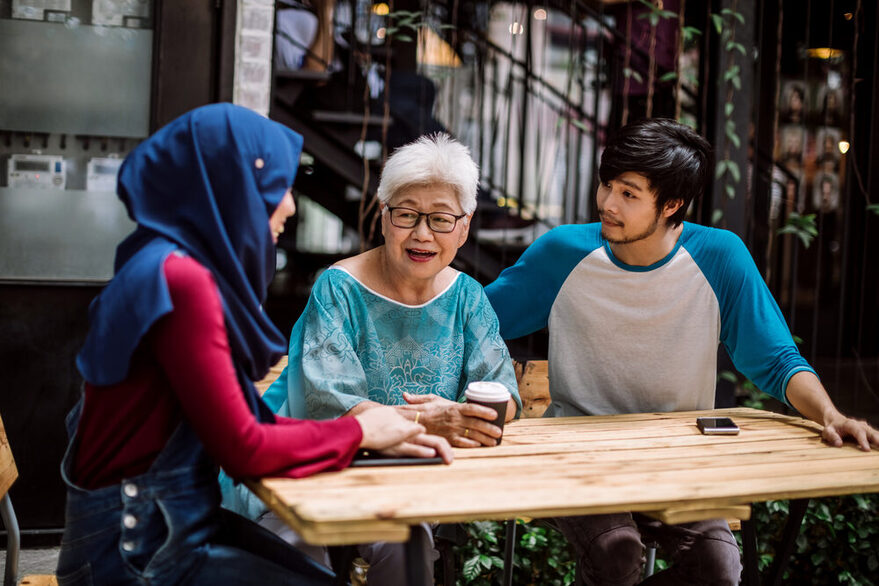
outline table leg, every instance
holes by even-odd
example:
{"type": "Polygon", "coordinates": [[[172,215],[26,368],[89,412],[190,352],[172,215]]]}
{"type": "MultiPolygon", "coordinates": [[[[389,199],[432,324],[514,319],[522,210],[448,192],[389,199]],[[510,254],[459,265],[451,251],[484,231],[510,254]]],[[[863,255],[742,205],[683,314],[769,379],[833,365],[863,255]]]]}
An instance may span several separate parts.
{"type": "Polygon", "coordinates": [[[405,543],[406,571],[407,585],[419,586],[425,585],[426,577],[424,574],[424,569],[429,561],[425,556],[426,545],[424,542],[427,537],[419,525],[411,527],[409,540],[405,543]]]}
{"type": "Polygon", "coordinates": [[[767,584],[771,586],[776,586],[780,584],[801,527],[802,521],[806,512],[810,498],[790,500],[788,520],[785,525],[782,540],[779,546],[776,550],[775,558],[769,570],[767,584]]]}
{"type": "Polygon", "coordinates": [[[759,586],[759,574],[757,553],[755,524],[753,519],[741,521],[741,533],[742,539],[744,568],[743,569],[742,584],[745,586],[759,586]]]}
{"type": "Polygon", "coordinates": [[[357,554],[357,546],[353,545],[346,545],[344,546],[332,546],[328,547],[328,552],[333,572],[336,574],[336,584],[340,586],[344,586],[349,584],[351,571],[353,562],[357,554]]]}
{"type": "Polygon", "coordinates": [[[516,519],[506,521],[506,535],[504,561],[503,586],[512,586],[513,581],[514,557],[514,553],[516,541],[516,519]]]}

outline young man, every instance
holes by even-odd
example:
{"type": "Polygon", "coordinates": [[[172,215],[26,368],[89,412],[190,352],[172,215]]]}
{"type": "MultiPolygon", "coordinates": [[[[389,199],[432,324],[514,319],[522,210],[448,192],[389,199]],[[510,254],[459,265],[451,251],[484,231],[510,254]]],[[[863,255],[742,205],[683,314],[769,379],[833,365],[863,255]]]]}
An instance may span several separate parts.
{"type": "MultiPolygon", "coordinates": [[[[824,426],[823,440],[837,446],[850,437],[864,450],[879,446],[879,433],[864,422],[845,417],[834,406],[810,365],[800,356],[782,316],[742,241],[731,232],[682,222],[687,208],[707,187],[713,168],[709,144],[689,128],[667,119],[648,119],[623,127],[602,154],[597,202],[601,223],[559,226],[534,242],[515,265],[507,269],[485,290],[499,317],[502,337],[510,340],[549,326],[549,375],[552,400],[547,416],[709,409],[714,407],[717,345],[723,343],[737,368],[766,392],[824,426]]],[[[737,584],[741,568],[738,549],[725,521],[717,520],[670,526],[631,513],[558,519],[560,526],[577,551],[581,577],[591,584],[633,584],[641,578],[643,546],[640,533],[674,553],[672,568],[650,579],[677,584],[737,584]]]]}

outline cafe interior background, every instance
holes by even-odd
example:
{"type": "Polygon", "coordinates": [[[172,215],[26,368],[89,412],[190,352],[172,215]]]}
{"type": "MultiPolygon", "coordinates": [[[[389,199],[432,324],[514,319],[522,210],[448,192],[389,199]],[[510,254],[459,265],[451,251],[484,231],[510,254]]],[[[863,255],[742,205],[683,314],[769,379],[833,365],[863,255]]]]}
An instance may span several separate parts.
{"type": "MultiPolygon", "coordinates": [[[[595,221],[596,169],[606,136],[626,121],[647,115],[677,117],[707,136],[716,149],[718,170],[711,191],[689,211],[689,221],[728,228],[743,237],[801,346],[841,410],[879,424],[879,134],[879,14],[875,2],[856,0],[573,1],[536,3],[471,0],[336,0],[334,28],[336,56],[327,73],[272,67],[276,6],[271,0],[177,2],[157,0],[0,0],[0,409],[21,476],[11,490],[25,544],[58,542],[64,518],[64,490],[57,470],[66,442],[63,420],[81,390],[73,359],[87,331],[87,305],[111,276],[115,245],[133,228],[113,190],[122,159],[149,134],[193,106],[229,100],[263,113],[304,134],[306,151],[296,183],[299,211],[282,236],[266,310],[283,332],[289,332],[320,269],[377,241],[374,195],[381,164],[389,150],[424,131],[445,128],[472,149],[482,173],[479,205],[469,240],[454,265],[487,284],[537,237],[560,223],[595,221]]],[[[721,351],[717,405],[730,407],[748,397],[748,386],[721,351]]],[[[509,342],[515,359],[546,358],[546,334],[509,342]]]]}

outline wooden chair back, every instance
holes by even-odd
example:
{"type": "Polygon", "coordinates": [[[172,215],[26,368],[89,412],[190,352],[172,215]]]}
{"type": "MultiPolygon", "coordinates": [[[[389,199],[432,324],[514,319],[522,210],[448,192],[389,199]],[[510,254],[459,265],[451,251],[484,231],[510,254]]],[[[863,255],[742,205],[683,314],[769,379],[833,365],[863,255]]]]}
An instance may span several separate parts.
{"type": "Polygon", "coordinates": [[[2,420],[0,417],[0,498],[6,495],[9,489],[18,476],[18,473],[2,420]]]}
{"type": "Polygon", "coordinates": [[[519,393],[523,404],[522,417],[541,417],[552,402],[549,391],[548,362],[544,360],[530,360],[532,361],[520,362],[514,361],[519,393]]]}
{"type": "MultiPolygon", "coordinates": [[[[20,548],[20,535],[17,521],[10,501],[7,494],[11,486],[18,477],[18,473],[2,420],[0,416],[0,499],[2,507],[0,511],[7,534],[7,551],[3,581],[4,586],[16,584],[16,578],[20,548]]],[[[55,575],[30,575],[22,578],[19,586],[57,586],[57,581],[55,575]]]]}
{"type": "Polygon", "coordinates": [[[278,378],[286,366],[288,361],[288,356],[284,355],[269,371],[263,379],[253,384],[260,395],[263,395],[271,384],[278,378]]]}

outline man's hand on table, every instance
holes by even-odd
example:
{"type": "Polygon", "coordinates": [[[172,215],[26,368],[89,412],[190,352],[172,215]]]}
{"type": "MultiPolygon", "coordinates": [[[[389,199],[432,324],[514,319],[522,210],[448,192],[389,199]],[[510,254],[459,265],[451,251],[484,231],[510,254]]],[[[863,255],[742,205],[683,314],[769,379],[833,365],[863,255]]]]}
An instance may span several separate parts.
{"type": "Polygon", "coordinates": [[[822,439],[830,445],[838,447],[843,445],[845,439],[852,438],[861,450],[870,451],[871,446],[879,449],[879,432],[864,421],[851,418],[844,415],[836,408],[817,376],[813,372],[801,371],[794,374],[789,380],[786,391],[789,402],[805,417],[823,425],[822,439]]]}
{"type": "Polygon", "coordinates": [[[844,416],[838,411],[834,410],[824,417],[822,437],[825,442],[836,447],[842,446],[846,438],[852,438],[861,450],[870,452],[871,448],[879,449],[879,432],[874,428],[864,421],[844,416]]]}

